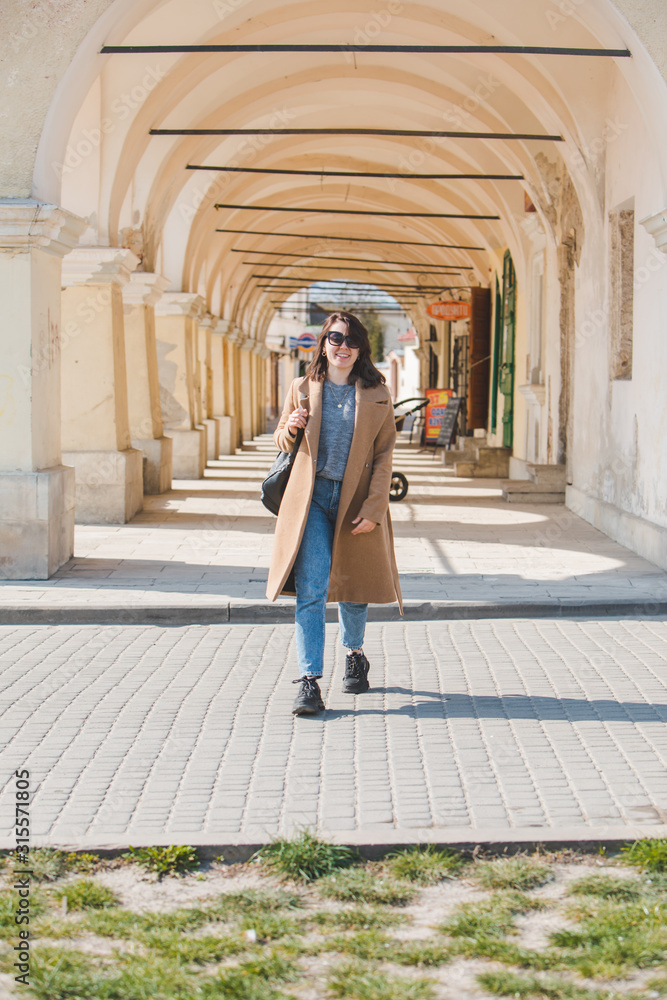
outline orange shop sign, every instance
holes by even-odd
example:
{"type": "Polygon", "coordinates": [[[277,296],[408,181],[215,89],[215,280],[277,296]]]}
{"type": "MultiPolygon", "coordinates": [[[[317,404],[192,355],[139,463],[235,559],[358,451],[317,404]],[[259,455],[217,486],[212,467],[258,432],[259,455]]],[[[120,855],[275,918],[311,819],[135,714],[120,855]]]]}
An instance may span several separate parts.
{"type": "Polygon", "coordinates": [[[455,321],[469,318],[471,312],[469,303],[457,301],[441,301],[430,304],[427,308],[428,315],[434,318],[449,321],[455,321]]]}

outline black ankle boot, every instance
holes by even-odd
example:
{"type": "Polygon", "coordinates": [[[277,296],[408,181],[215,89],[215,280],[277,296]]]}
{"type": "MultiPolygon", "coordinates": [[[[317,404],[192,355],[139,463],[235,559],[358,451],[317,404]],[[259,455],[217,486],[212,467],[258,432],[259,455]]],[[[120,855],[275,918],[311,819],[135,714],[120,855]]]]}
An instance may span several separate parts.
{"type": "Polygon", "coordinates": [[[346,655],[345,675],[343,682],[343,692],[358,694],[369,691],[368,673],[370,665],[363,652],[352,652],[346,655]]]}
{"type": "Polygon", "coordinates": [[[325,709],[318,683],[316,678],[303,676],[292,683],[300,683],[299,691],[294,702],[292,713],[296,715],[308,715],[317,714],[325,709]]]}

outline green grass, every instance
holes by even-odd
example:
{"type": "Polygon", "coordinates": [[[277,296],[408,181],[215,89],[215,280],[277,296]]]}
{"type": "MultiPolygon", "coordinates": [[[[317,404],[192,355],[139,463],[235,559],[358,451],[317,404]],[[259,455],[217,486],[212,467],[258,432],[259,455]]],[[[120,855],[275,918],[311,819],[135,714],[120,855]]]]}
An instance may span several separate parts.
{"type": "Polygon", "coordinates": [[[476,863],[469,876],[481,887],[488,890],[498,890],[511,889],[525,892],[538,887],[553,879],[553,872],[552,867],[541,859],[520,855],[510,857],[504,857],[476,863]]]}
{"type": "Polygon", "coordinates": [[[667,873],[667,839],[643,839],[624,846],[621,850],[623,861],[647,871],[661,873],[667,873]]]}
{"type": "Polygon", "coordinates": [[[249,959],[233,969],[225,970],[203,985],[201,996],[211,1000],[219,998],[229,998],[229,1000],[277,1000],[286,996],[279,987],[287,982],[293,982],[299,978],[299,970],[294,963],[274,952],[266,956],[249,959]]]}
{"type": "Polygon", "coordinates": [[[462,856],[455,852],[435,849],[431,844],[424,847],[418,846],[394,852],[388,855],[385,861],[386,869],[396,878],[414,882],[421,885],[435,884],[447,878],[451,878],[458,874],[466,862],[462,856]]]}
{"type": "Polygon", "coordinates": [[[359,860],[357,853],[350,848],[343,845],[336,845],[320,840],[307,831],[302,831],[298,836],[290,840],[279,839],[262,848],[254,857],[264,867],[284,877],[295,881],[308,882],[314,881],[341,869],[347,868],[359,860]]]}
{"type": "Polygon", "coordinates": [[[479,974],[476,979],[484,989],[499,996],[507,996],[517,998],[529,998],[534,997],[540,1000],[622,1000],[629,1000],[638,994],[619,993],[615,991],[591,989],[559,978],[551,977],[545,978],[521,975],[511,972],[502,970],[479,974]]]}
{"type": "Polygon", "coordinates": [[[433,1000],[436,996],[433,985],[428,979],[411,979],[401,976],[387,975],[357,963],[346,963],[337,967],[329,977],[327,985],[331,995],[338,998],[353,998],[353,1000],[433,1000]]]}
{"type": "MultiPolygon", "coordinates": [[[[19,928],[15,921],[18,897],[14,889],[0,892],[0,938],[7,939],[15,939],[19,928]]],[[[32,889],[30,896],[30,921],[45,911],[47,902],[46,898],[42,892],[32,889]]]]}
{"type": "Polygon", "coordinates": [[[449,918],[438,927],[440,931],[454,938],[469,940],[475,948],[478,944],[485,944],[487,940],[502,937],[516,933],[515,918],[518,914],[525,913],[543,908],[545,904],[522,893],[515,891],[509,891],[460,905],[449,918]]]}
{"type": "Polygon", "coordinates": [[[220,894],[213,903],[208,906],[209,911],[221,914],[225,918],[250,915],[289,910],[297,910],[303,906],[303,899],[296,894],[277,889],[250,889],[220,894]]]}
{"type": "Polygon", "coordinates": [[[197,848],[181,845],[171,845],[162,847],[145,847],[136,849],[131,846],[125,856],[149,872],[155,873],[159,881],[166,875],[181,875],[196,870],[200,865],[197,848]]]}
{"type": "Polygon", "coordinates": [[[365,930],[393,926],[406,922],[406,917],[402,914],[385,907],[363,905],[349,907],[336,911],[322,911],[315,913],[310,921],[317,927],[336,930],[365,930]]]}
{"type": "Polygon", "coordinates": [[[646,883],[640,879],[619,877],[611,874],[589,874],[569,884],[566,891],[567,895],[582,896],[591,896],[622,901],[634,902],[643,897],[647,890],[646,883]]]}
{"type": "Polygon", "coordinates": [[[382,876],[379,871],[368,867],[360,867],[337,873],[321,879],[317,885],[317,892],[322,896],[344,902],[401,906],[410,902],[416,894],[416,887],[414,883],[406,882],[392,877],[382,876]]]}
{"type": "Polygon", "coordinates": [[[107,887],[89,879],[80,879],[69,883],[54,891],[54,896],[59,899],[66,899],[68,910],[80,911],[78,910],[102,909],[117,906],[119,901],[117,894],[107,887]]]}

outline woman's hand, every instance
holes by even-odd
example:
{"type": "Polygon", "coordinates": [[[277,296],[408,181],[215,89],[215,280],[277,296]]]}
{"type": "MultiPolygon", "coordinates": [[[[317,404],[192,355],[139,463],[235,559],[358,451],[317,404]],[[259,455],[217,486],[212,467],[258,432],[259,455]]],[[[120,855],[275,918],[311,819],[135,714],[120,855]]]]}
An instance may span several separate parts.
{"type": "Polygon", "coordinates": [[[353,524],[358,526],[350,532],[354,535],[362,533],[370,533],[376,526],[376,522],[365,518],[358,517],[353,520],[353,524]]]}
{"type": "Polygon", "coordinates": [[[304,407],[299,407],[291,412],[287,421],[287,427],[289,432],[295,437],[299,428],[305,428],[308,420],[308,412],[304,407]]]}

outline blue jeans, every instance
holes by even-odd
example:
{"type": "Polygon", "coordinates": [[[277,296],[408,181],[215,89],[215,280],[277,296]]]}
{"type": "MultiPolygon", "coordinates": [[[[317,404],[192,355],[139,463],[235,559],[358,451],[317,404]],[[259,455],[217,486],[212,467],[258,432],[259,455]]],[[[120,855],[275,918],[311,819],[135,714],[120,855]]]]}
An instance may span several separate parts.
{"type": "MultiPolygon", "coordinates": [[[[323,661],[325,638],[325,615],[331,565],[333,539],[342,482],[316,477],[312,499],[303,536],[294,566],[297,599],[295,622],[297,653],[300,676],[320,677],[323,672],[323,661]]],[[[339,613],[342,644],[349,649],[361,648],[364,637],[368,604],[339,602],[339,613]]]]}

